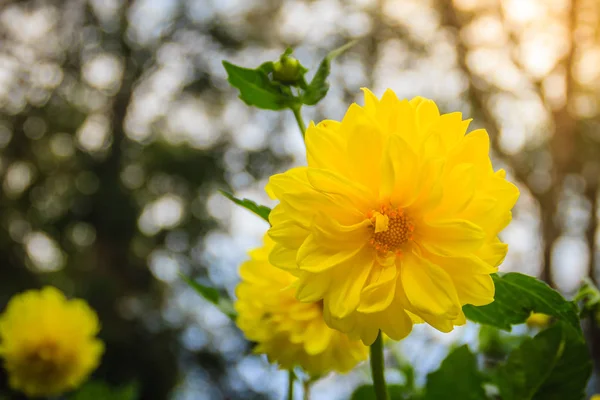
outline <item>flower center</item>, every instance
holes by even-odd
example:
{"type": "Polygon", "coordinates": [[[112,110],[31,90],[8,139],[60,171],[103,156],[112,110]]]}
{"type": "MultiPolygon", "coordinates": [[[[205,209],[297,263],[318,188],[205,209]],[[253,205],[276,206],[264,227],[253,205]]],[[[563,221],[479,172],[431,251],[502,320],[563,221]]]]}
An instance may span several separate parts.
{"type": "Polygon", "coordinates": [[[391,251],[398,255],[402,255],[401,245],[413,238],[414,226],[411,221],[406,215],[403,209],[386,206],[382,206],[379,211],[372,211],[367,214],[373,225],[374,231],[369,243],[378,251],[384,253],[391,251]]]}

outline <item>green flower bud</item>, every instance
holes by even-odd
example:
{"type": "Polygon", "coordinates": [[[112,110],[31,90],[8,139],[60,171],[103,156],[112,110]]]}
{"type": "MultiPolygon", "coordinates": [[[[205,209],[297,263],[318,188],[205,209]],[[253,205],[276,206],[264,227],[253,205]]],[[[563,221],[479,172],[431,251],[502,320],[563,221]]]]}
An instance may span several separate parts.
{"type": "Polygon", "coordinates": [[[288,51],[281,56],[279,61],[276,61],[273,65],[273,79],[282,83],[289,84],[294,84],[299,82],[307,71],[305,67],[301,65],[299,61],[293,57],[289,56],[288,51]]]}

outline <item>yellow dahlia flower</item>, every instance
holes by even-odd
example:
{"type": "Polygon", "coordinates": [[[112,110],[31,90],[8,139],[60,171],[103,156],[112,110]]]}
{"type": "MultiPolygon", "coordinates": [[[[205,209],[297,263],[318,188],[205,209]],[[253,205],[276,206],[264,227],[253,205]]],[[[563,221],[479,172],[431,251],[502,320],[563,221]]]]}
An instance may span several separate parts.
{"type": "Polygon", "coordinates": [[[103,343],[95,337],[99,330],[99,323],[96,313],[82,300],[67,300],[60,290],[52,287],[47,287],[41,290],[32,290],[13,296],[0,318],[0,357],[4,359],[4,366],[9,376],[9,383],[12,388],[32,397],[41,396],[54,396],[79,386],[97,366],[103,351],[103,343]]]}
{"type": "Polygon", "coordinates": [[[267,186],[268,195],[281,201],[270,214],[271,228],[268,235],[277,243],[269,257],[271,263],[298,276],[296,296],[302,302],[324,301],[324,316],[328,325],[372,344],[379,330],[398,341],[409,333],[414,322],[426,322],[445,333],[466,321],[460,306],[465,304],[484,305],[494,301],[494,285],[490,276],[506,256],[507,245],[500,242],[497,235],[511,220],[511,210],[518,197],[518,188],[505,180],[505,170],[493,171],[489,156],[489,137],[484,129],[465,134],[470,120],[464,121],[460,113],[440,114],[435,102],[420,97],[400,101],[390,89],[379,99],[365,89],[365,106],[352,105],[341,122],[327,120],[309,127],[306,132],[308,166],[296,168],[272,177],[267,186]]]}
{"type": "Polygon", "coordinates": [[[237,324],[249,340],[257,342],[254,352],[266,354],[270,362],[277,362],[281,368],[287,369],[298,365],[311,375],[319,375],[332,371],[345,372],[350,370],[359,362],[366,359],[369,350],[358,340],[350,340],[347,335],[328,327],[323,321],[322,302],[302,303],[295,298],[293,284],[295,280],[294,276],[269,264],[268,255],[274,244],[266,235],[264,246],[249,253],[251,258],[241,266],[240,273],[242,280],[236,290],[237,300],[234,306],[238,314],[237,324]]]}

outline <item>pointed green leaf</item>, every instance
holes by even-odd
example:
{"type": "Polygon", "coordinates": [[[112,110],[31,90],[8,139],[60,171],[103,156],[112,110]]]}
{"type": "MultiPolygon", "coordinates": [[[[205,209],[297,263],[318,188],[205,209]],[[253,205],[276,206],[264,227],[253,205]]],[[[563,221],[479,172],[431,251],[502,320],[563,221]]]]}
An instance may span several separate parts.
{"type": "Polygon", "coordinates": [[[327,81],[331,68],[331,62],[338,56],[354,45],[357,41],[352,41],[332,51],[322,60],[316,73],[304,92],[301,97],[302,103],[306,105],[316,105],[319,101],[325,97],[329,89],[329,84],[327,81]]]}
{"type": "Polygon", "coordinates": [[[271,211],[269,207],[263,205],[259,205],[253,201],[249,199],[243,198],[245,199],[240,199],[225,191],[220,191],[223,195],[235,203],[251,211],[262,218],[266,221],[269,222],[268,218],[271,211]]]}
{"type": "Polygon", "coordinates": [[[202,297],[213,304],[226,315],[233,320],[237,319],[236,318],[236,314],[233,305],[232,301],[230,299],[221,297],[218,290],[214,288],[200,284],[187,276],[181,273],[180,274],[181,278],[193,289],[202,297]]]}
{"type": "Polygon", "coordinates": [[[591,362],[586,345],[579,334],[569,325],[563,322],[557,324],[535,336],[524,341],[521,346],[512,352],[506,362],[497,369],[496,380],[503,400],[575,400],[584,399],[586,384],[592,369],[591,362]]]}
{"type": "Polygon", "coordinates": [[[424,400],[443,400],[450,399],[473,400],[486,400],[487,398],[483,387],[484,379],[477,367],[477,361],[475,356],[469,349],[466,344],[453,350],[442,363],[438,370],[428,375],[426,384],[424,400]]]}
{"type": "Polygon", "coordinates": [[[250,69],[237,66],[226,61],[222,62],[228,74],[228,79],[229,83],[240,91],[240,98],[248,105],[270,110],[281,110],[289,107],[297,102],[290,92],[285,93],[281,85],[273,82],[269,79],[268,73],[273,71],[273,63],[270,62],[262,64],[258,69],[250,69]]]}
{"type": "Polygon", "coordinates": [[[470,305],[464,305],[463,310],[467,318],[478,323],[494,326],[498,328],[510,331],[512,325],[524,323],[532,312],[548,314],[571,325],[575,330],[581,334],[581,329],[576,305],[566,300],[556,291],[543,282],[533,277],[518,273],[509,273],[501,275],[492,274],[495,286],[495,301],[489,305],[477,307],[470,305]]]}

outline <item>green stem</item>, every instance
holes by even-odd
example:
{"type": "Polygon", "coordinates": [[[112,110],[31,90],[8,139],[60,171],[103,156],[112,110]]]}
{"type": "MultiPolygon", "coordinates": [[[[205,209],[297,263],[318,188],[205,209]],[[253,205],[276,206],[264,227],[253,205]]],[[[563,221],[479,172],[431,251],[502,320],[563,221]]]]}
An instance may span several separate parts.
{"type": "Polygon", "coordinates": [[[288,390],[287,399],[289,400],[293,400],[294,385],[294,381],[295,375],[292,369],[289,370],[288,379],[288,390]]]}
{"type": "Polygon", "coordinates": [[[370,347],[370,362],[375,394],[375,398],[378,400],[389,400],[389,397],[386,385],[384,373],[383,341],[381,331],[380,331],[374,343],[370,347]]]}
{"type": "Polygon", "coordinates": [[[312,381],[310,380],[306,380],[303,384],[303,400],[310,400],[310,389],[312,381]]]}
{"type": "Polygon", "coordinates": [[[291,108],[294,114],[297,123],[302,135],[302,136],[304,140],[306,129],[306,127],[301,114],[301,106],[297,106],[299,107],[295,107],[291,108]]]}

